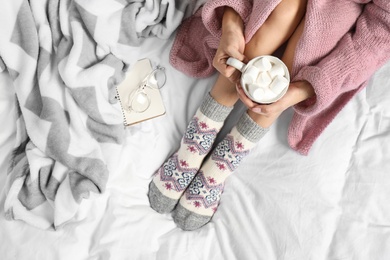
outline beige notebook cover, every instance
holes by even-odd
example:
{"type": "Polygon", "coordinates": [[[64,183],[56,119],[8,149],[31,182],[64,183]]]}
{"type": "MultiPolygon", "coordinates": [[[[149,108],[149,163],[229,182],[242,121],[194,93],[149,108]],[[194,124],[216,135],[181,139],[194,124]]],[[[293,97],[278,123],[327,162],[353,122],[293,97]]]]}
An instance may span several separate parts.
{"type": "Polygon", "coordinates": [[[149,59],[143,59],[136,62],[127,72],[125,78],[117,87],[117,96],[120,102],[122,110],[123,115],[124,125],[130,125],[150,119],[165,114],[165,108],[161,96],[159,89],[150,88],[146,88],[145,91],[150,99],[150,106],[146,110],[141,113],[135,112],[128,109],[129,100],[132,92],[139,87],[139,85],[142,81],[153,69],[151,63],[149,59]]]}

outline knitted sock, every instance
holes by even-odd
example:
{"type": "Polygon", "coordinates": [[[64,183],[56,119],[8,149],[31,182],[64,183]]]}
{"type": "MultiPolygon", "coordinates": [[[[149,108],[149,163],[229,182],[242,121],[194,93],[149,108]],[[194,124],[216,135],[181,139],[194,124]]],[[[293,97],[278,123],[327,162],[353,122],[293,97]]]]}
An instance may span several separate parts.
{"type": "Polygon", "coordinates": [[[251,119],[246,112],[240,119],[236,126],[230,132],[217,146],[209,158],[204,163],[196,176],[190,184],[188,189],[185,191],[173,213],[173,219],[179,227],[185,230],[193,230],[199,228],[209,222],[213,215],[217,209],[223,189],[225,180],[239,165],[242,160],[262,137],[265,135],[268,130],[261,127],[251,119]]]}
{"type": "Polygon", "coordinates": [[[223,125],[224,121],[233,108],[224,106],[218,103],[208,94],[204,100],[189,124],[183,137],[179,148],[156,172],[149,186],[149,191],[148,195],[151,207],[159,213],[167,213],[173,210],[184,191],[197,173],[204,158],[209,152],[218,133],[223,125]]]}

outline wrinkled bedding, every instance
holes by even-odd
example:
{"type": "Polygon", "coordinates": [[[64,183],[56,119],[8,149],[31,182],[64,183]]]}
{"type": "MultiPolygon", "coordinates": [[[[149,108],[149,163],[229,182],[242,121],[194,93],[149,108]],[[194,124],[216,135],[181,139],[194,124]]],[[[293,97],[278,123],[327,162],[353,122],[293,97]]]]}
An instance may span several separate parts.
{"type": "MultiPolygon", "coordinates": [[[[390,195],[390,109],[388,105],[390,98],[390,62],[381,68],[371,79],[367,88],[354,97],[329,126],[314,145],[308,157],[300,155],[287,146],[287,127],[292,117],[292,110],[286,111],[226,183],[219,208],[211,222],[199,230],[188,232],[177,229],[170,215],[160,215],[150,208],[147,196],[148,185],[154,172],[177,147],[187,124],[214,82],[215,76],[200,80],[187,77],[170,66],[169,53],[173,40],[172,35],[167,39],[148,37],[138,46],[121,46],[122,59],[129,65],[142,58],[149,58],[153,64],[166,67],[167,81],[161,92],[166,111],[165,115],[123,129],[122,143],[95,142],[96,146],[88,144],[89,148],[96,147],[107,166],[108,172],[104,192],[90,192],[88,199],[81,200],[70,221],[46,230],[20,220],[6,220],[10,185],[10,163],[15,156],[15,146],[27,134],[19,131],[21,122],[17,99],[19,89],[4,66],[0,73],[0,190],[0,259],[141,259],[257,259],[261,260],[284,259],[345,259],[362,260],[373,259],[384,260],[390,258],[390,206],[388,202],[390,195]]],[[[221,135],[226,133],[244,110],[242,104],[237,104],[233,113],[228,119],[221,135]]],[[[42,208],[38,213],[53,221],[53,213],[42,208]]],[[[44,156],[36,160],[40,166],[47,162],[44,156]]],[[[114,125],[119,125],[114,116],[106,115],[114,125]]],[[[80,120],[86,129],[86,111],[80,120]]],[[[59,166],[52,166],[60,171],[66,171],[59,166]]],[[[107,80],[113,74],[107,74],[103,81],[107,80]]],[[[119,109],[114,103],[109,108],[119,109]]],[[[105,97],[108,105],[111,98],[105,97]]],[[[110,113],[105,108],[101,113],[110,113]]],[[[32,145],[31,152],[37,151],[32,145]]]]}
{"type": "Polygon", "coordinates": [[[2,72],[9,75],[13,82],[9,87],[13,87],[17,101],[16,138],[8,174],[6,189],[5,214],[8,219],[19,219],[37,227],[46,229],[57,228],[71,221],[79,209],[83,199],[88,199],[92,193],[100,194],[105,190],[110,171],[115,164],[115,160],[111,158],[121,147],[124,137],[124,130],[119,103],[115,97],[116,93],[115,86],[123,80],[125,70],[133,63],[125,59],[126,48],[140,45],[145,38],[153,37],[168,39],[183,19],[194,11],[202,1],[189,0],[177,2],[173,0],[161,1],[152,0],[138,1],[85,1],[81,0],[47,1],[35,1],[19,0],[5,2],[0,11],[2,19],[0,47],[0,67],[2,72]]]}

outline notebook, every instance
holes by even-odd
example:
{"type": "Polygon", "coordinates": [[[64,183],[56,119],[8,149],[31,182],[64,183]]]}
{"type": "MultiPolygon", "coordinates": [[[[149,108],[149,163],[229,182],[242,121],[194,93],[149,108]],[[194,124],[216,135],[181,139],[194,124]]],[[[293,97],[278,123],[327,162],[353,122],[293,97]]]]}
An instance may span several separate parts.
{"type": "Polygon", "coordinates": [[[143,121],[157,117],[165,114],[165,109],[159,89],[151,88],[145,88],[145,92],[150,100],[150,105],[145,111],[141,112],[135,112],[128,108],[129,101],[131,98],[131,93],[138,88],[143,79],[153,70],[151,63],[149,59],[143,59],[136,62],[127,72],[125,78],[117,87],[117,98],[119,99],[123,115],[123,121],[125,126],[132,125],[143,121]]]}

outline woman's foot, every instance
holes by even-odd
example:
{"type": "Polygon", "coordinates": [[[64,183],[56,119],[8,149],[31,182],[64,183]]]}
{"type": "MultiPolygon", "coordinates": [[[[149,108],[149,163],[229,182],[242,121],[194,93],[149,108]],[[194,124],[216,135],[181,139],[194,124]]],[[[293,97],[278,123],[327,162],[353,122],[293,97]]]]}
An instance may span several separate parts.
{"type": "Polygon", "coordinates": [[[156,172],[149,186],[149,191],[148,195],[151,207],[159,213],[168,213],[172,211],[183,193],[197,173],[204,158],[210,151],[216,137],[229,113],[230,113],[233,107],[228,107],[221,105],[212,98],[208,93],[200,107],[189,124],[181,141],[180,147],[177,152],[172,155],[156,172]]]}
{"type": "Polygon", "coordinates": [[[179,227],[185,230],[194,230],[199,228],[209,222],[217,209],[224,186],[225,179],[234,172],[243,159],[263,136],[267,133],[268,129],[263,128],[251,119],[246,112],[240,119],[236,126],[230,132],[216,147],[209,158],[204,163],[195,177],[190,184],[188,190],[187,188],[173,212],[173,219],[179,227]]]}

